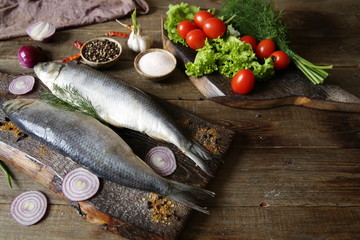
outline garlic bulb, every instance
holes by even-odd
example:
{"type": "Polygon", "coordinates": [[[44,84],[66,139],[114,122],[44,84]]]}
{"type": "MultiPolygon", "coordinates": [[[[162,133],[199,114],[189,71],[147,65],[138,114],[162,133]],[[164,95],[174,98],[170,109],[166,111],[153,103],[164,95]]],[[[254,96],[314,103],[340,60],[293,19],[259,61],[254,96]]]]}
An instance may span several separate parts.
{"type": "Polygon", "coordinates": [[[137,52],[141,52],[151,47],[153,40],[149,35],[143,33],[140,25],[137,24],[136,15],[136,8],[132,14],[132,31],[127,42],[129,48],[134,51],[137,52]]]}
{"type": "Polygon", "coordinates": [[[143,33],[142,34],[141,28],[139,25],[136,34],[134,30],[131,33],[127,42],[129,48],[135,52],[141,52],[145,50],[150,48],[153,42],[152,38],[149,36],[143,33]]]}

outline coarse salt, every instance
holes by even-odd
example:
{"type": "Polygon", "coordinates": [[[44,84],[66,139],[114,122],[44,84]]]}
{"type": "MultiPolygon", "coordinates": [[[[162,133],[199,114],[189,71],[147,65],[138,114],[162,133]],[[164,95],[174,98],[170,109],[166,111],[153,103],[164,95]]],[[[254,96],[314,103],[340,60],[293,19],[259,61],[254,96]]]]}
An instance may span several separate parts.
{"type": "Polygon", "coordinates": [[[165,52],[159,52],[153,51],[155,52],[150,52],[141,57],[138,64],[139,65],[139,69],[144,73],[151,76],[161,76],[167,74],[173,70],[174,68],[175,63],[173,59],[170,55],[165,52]]]}

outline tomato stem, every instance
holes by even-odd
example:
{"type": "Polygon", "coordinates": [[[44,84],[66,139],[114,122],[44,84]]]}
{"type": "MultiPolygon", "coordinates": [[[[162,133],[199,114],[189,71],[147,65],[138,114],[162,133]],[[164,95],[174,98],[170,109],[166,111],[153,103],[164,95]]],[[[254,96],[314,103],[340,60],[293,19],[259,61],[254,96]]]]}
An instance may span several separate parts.
{"type": "Polygon", "coordinates": [[[233,14],[230,18],[223,22],[226,24],[227,26],[236,16],[236,14],[233,14]]]}

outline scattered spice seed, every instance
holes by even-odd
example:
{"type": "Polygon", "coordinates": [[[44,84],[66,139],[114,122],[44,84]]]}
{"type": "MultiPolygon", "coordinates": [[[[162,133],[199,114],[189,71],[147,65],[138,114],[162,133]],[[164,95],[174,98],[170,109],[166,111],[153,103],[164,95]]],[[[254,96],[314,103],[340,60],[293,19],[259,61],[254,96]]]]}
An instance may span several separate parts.
{"type": "Polygon", "coordinates": [[[114,59],[119,55],[120,51],[119,47],[115,43],[110,41],[106,39],[107,40],[95,40],[89,43],[83,47],[83,56],[88,60],[94,62],[106,62],[110,61],[114,59]]]}
{"type": "Polygon", "coordinates": [[[46,147],[44,146],[43,146],[38,149],[40,153],[47,153],[48,151],[46,147]]]}
{"type": "Polygon", "coordinates": [[[24,134],[13,122],[9,121],[7,122],[6,122],[0,126],[0,130],[3,131],[7,131],[13,133],[15,137],[21,137],[25,136],[25,132],[24,134]]]}
{"type": "Polygon", "coordinates": [[[198,128],[196,124],[190,119],[185,119],[177,122],[180,126],[185,127],[185,132],[190,135],[192,139],[196,140],[199,143],[209,151],[215,155],[220,154],[221,150],[221,147],[219,143],[221,138],[219,133],[217,129],[213,127],[206,127],[198,128]]]}
{"type": "Polygon", "coordinates": [[[175,218],[175,211],[174,206],[175,208],[175,203],[172,201],[164,197],[154,193],[150,193],[148,198],[147,201],[148,208],[151,213],[151,221],[158,223],[163,223],[169,225],[171,224],[171,220],[175,218]]]}
{"type": "Polygon", "coordinates": [[[220,150],[220,146],[218,143],[220,136],[216,129],[214,128],[209,127],[207,128],[201,128],[196,131],[194,138],[198,141],[209,151],[215,154],[219,154],[221,149],[220,150]]]}

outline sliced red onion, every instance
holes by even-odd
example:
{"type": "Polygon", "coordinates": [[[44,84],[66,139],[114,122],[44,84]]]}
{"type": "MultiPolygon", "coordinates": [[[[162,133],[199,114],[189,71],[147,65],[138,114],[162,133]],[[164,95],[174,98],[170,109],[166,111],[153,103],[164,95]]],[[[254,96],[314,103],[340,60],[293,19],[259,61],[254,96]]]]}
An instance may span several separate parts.
{"type": "Polygon", "coordinates": [[[38,21],[28,26],[26,30],[28,35],[34,40],[37,41],[47,41],[51,39],[51,38],[54,34],[56,30],[55,26],[51,23],[42,21],[38,21]]]}
{"type": "Polygon", "coordinates": [[[13,218],[19,223],[23,225],[32,225],[36,223],[42,219],[46,212],[47,206],[47,200],[44,194],[38,191],[27,191],[17,196],[12,202],[10,208],[10,212],[13,218]]]}
{"type": "Polygon", "coordinates": [[[29,75],[22,75],[24,76],[20,76],[12,80],[12,81],[9,85],[9,89],[10,93],[17,95],[21,95],[25,94],[29,92],[33,89],[35,83],[35,79],[33,76],[29,75]]]}
{"type": "Polygon", "coordinates": [[[98,177],[92,173],[82,168],[77,168],[67,174],[64,178],[62,184],[62,192],[66,198],[72,201],[84,201],[94,196],[97,192],[99,188],[100,184],[98,177]]]}
{"type": "Polygon", "coordinates": [[[156,146],[149,151],[145,157],[145,160],[148,165],[158,174],[162,176],[167,176],[173,173],[175,170],[177,166],[175,157],[172,151],[172,150],[167,147],[163,146],[156,146]]]}

